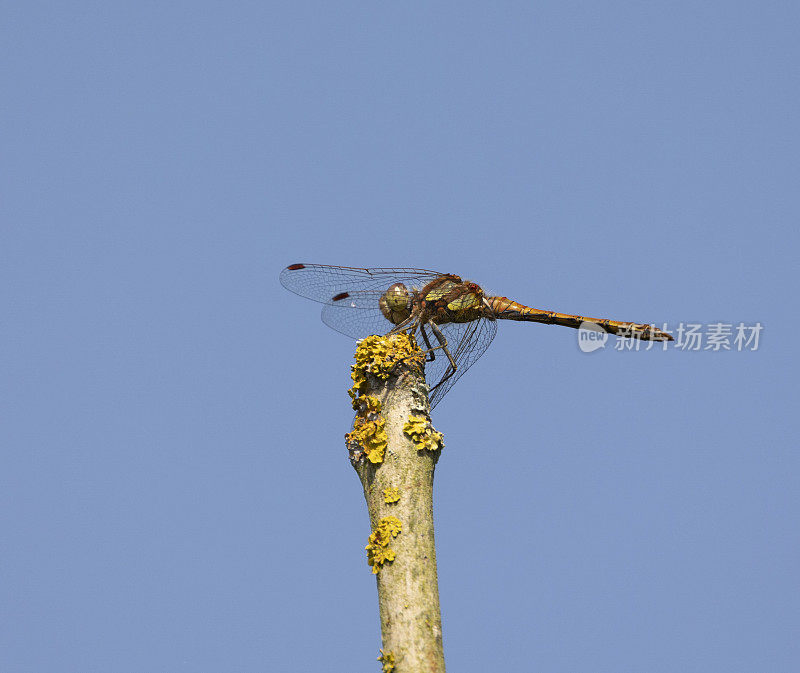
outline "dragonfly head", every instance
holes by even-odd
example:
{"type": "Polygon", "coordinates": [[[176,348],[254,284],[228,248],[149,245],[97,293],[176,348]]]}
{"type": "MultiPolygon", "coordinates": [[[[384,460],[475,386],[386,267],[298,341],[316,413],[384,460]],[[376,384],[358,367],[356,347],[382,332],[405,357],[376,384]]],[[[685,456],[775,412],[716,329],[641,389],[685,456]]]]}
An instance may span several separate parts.
{"type": "Polygon", "coordinates": [[[397,325],[403,322],[410,316],[412,308],[411,295],[407,287],[401,283],[395,283],[388,288],[381,297],[379,301],[379,305],[384,317],[393,324],[397,325]]]}

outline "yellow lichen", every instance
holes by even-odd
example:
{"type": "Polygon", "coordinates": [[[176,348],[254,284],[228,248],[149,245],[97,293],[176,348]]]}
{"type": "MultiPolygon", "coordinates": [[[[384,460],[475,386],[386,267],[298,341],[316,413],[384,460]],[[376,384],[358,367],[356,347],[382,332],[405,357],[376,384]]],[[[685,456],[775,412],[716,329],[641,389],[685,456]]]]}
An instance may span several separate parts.
{"type": "Polygon", "coordinates": [[[383,461],[388,439],[385,427],[385,421],[380,415],[382,405],[379,399],[369,394],[368,374],[386,381],[397,363],[404,362],[421,368],[424,358],[413,336],[406,333],[401,333],[385,337],[369,336],[359,341],[351,374],[353,385],[348,392],[351,398],[353,407],[357,413],[353,430],[345,436],[352,464],[356,465],[366,457],[371,463],[377,464],[383,461]]]}
{"type": "Polygon", "coordinates": [[[385,653],[381,648],[380,652],[380,656],[376,659],[382,664],[382,669],[383,673],[392,673],[395,667],[395,657],[392,651],[385,653]]]}
{"type": "Polygon", "coordinates": [[[369,336],[359,341],[355,355],[356,364],[351,367],[351,377],[354,384],[348,393],[354,401],[361,395],[366,395],[368,391],[367,373],[386,381],[394,368],[400,361],[404,361],[421,366],[423,361],[423,355],[414,337],[406,333],[400,333],[389,336],[369,336]]]}
{"type": "Polygon", "coordinates": [[[429,427],[429,423],[427,418],[418,416],[411,415],[403,427],[404,432],[416,440],[418,437],[423,436],[429,427]]]}
{"type": "Polygon", "coordinates": [[[352,407],[358,412],[364,415],[376,415],[381,411],[382,405],[381,401],[376,397],[368,395],[363,395],[352,399],[352,407]]]}
{"type": "Polygon", "coordinates": [[[366,548],[368,552],[368,564],[372,566],[372,570],[373,574],[377,574],[381,566],[386,562],[392,562],[395,558],[395,552],[390,548],[379,545],[380,544],[371,543],[366,548]]]}
{"type": "Polygon", "coordinates": [[[354,429],[345,435],[346,444],[353,458],[358,459],[365,455],[371,463],[379,463],[383,461],[388,440],[388,436],[385,429],[385,420],[382,416],[370,421],[361,416],[357,416],[354,422],[354,429]]]}
{"type": "Polygon", "coordinates": [[[444,447],[443,434],[434,430],[427,418],[411,415],[404,425],[403,432],[412,438],[418,450],[422,450],[435,451],[440,450],[444,447]]]}
{"type": "Polygon", "coordinates": [[[401,531],[402,527],[401,522],[394,516],[381,518],[377,526],[369,536],[367,545],[365,548],[367,552],[367,562],[372,568],[373,574],[377,574],[384,563],[393,561],[395,558],[395,552],[388,546],[392,538],[396,537],[401,531]]]}
{"type": "Polygon", "coordinates": [[[383,490],[384,500],[386,504],[394,503],[400,500],[400,490],[396,487],[390,487],[383,490]]]}
{"type": "Polygon", "coordinates": [[[395,538],[402,530],[402,525],[399,519],[394,516],[389,516],[387,517],[383,517],[379,522],[377,530],[381,531],[387,535],[395,538]]]}

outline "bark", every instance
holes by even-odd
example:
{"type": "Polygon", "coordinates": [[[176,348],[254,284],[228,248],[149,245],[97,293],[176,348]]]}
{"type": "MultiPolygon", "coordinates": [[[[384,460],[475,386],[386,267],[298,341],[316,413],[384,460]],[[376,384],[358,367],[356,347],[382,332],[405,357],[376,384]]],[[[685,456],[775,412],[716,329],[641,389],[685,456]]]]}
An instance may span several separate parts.
{"type": "MultiPolygon", "coordinates": [[[[370,518],[372,533],[369,542],[377,551],[372,560],[390,550],[394,559],[375,564],[382,635],[382,662],[385,670],[397,673],[443,673],[445,669],[434,538],[432,495],[434,469],[442,446],[441,437],[430,425],[427,389],[422,368],[411,359],[394,363],[387,379],[376,376],[368,366],[354,406],[368,395],[379,400],[386,445],[382,462],[373,462],[350,441],[351,459],[362,483],[370,518]],[[394,488],[399,498],[394,502],[386,502],[395,498],[394,488]],[[400,533],[394,533],[399,521],[400,533]]],[[[391,351],[394,337],[384,337],[380,343],[391,351]]]]}

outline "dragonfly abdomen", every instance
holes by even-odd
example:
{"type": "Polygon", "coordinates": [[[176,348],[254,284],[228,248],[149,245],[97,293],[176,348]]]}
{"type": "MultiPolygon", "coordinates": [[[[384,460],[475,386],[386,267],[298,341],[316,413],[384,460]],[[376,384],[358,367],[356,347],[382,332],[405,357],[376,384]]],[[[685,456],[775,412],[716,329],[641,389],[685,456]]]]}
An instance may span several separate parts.
{"type": "Polygon", "coordinates": [[[582,316],[535,309],[518,303],[505,297],[488,297],[487,301],[496,318],[520,321],[537,322],[547,324],[554,324],[579,329],[583,323],[590,323],[601,327],[609,333],[646,340],[673,340],[671,335],[650,325],[637,323],[594,318],[582,316]]]}

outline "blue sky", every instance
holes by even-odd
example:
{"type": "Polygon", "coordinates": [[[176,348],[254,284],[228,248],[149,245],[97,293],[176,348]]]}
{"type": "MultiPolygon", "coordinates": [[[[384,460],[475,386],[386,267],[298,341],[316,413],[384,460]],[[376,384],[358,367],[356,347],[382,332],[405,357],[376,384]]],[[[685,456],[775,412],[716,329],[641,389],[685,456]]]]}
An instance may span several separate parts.
{"type": "Polygon", "coordinates": [[[437,408],[433,420],[447,442],[436,472],[435,515],[446,658],[451,671],[795,672],[798,659],[798,508],[796,304],[798,232],[798,6],[791,2],[544,3],[25,3],[4,7],[1,34],[0,340],[0,499],[0,657],[5,672],[375,671],[380,638],[375,587],[363,550],[369,530],[363,495],[342,441],[353,416],[346,392],[354,343],[323,326],[318,306],[284,291],[276,276],[293,262],[431,268],[459,274],[535,307],[629,321],[763,324],[758,351],[580,351],[574,330],[542,325],[503,323],[492,347],[437,408]]]}

